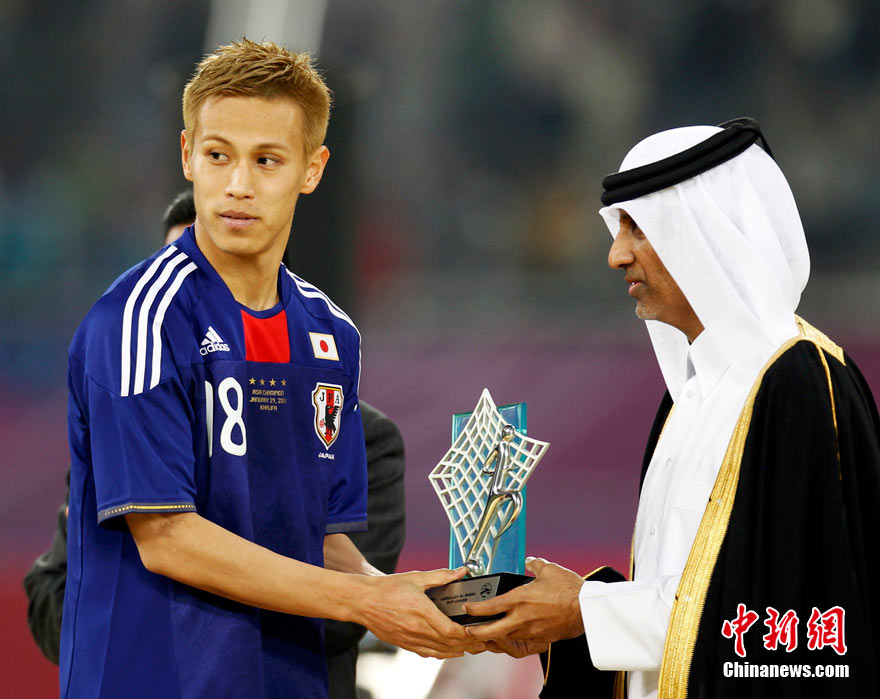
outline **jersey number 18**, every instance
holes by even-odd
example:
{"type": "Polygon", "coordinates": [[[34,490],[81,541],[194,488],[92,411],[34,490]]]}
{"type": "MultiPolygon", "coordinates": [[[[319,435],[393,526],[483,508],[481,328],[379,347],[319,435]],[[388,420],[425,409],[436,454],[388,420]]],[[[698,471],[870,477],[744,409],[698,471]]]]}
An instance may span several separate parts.
{"type": "MultiPolygon", "coordinates": [[[[220,432],[220,444],[224,451],[235,456],[245,456],[247,449],[246,429],[243,418],[243,408],[244,404],[242,387],[234,377],[227,377],[220,383],[217,391],[219,400],[226,416],[220,432]],[[233,433],[236,427],[240,434],[240,442],[233,441],[233,433]],[[230,393],[235,394],[235,408],[230,401],[230,393]]],[[[213,398],[214,390],[211,382],[205,381],[206,417],[208,448],[209,458],[213,453],[213,432],[214,402],[213,398]]]]}

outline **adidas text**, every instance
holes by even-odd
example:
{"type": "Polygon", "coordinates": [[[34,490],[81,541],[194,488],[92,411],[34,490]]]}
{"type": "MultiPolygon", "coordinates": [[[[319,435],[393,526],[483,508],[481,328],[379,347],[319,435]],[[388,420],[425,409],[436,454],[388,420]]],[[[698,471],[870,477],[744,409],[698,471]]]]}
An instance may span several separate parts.
{"type": "Polygon", "coordinates": [[[217,343],[215,342],[204,345],[200,347],[200,352],[202,356],[206,356],[208,353],[220,351],[230,351],[229,345],[225,343],[217,343]]]}

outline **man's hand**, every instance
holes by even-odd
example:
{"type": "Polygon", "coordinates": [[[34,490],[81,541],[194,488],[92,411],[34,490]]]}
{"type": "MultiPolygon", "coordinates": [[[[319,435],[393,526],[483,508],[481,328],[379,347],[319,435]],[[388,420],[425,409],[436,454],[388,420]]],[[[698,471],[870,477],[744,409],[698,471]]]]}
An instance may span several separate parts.
{"type": "Polygon", "coordinates": [[[536,580],[491,600],[465,604],[466,613],[476,616],[486,616],[504,613],[504,618],[486,624],[468,627],[468,633],[479,641],[496,641],[495,647],[489,645],[488,650],[507,652],[515,657],[545,650],[548,643],[562,639],[576,637],[584,632],[578,597],[583,582],[582,578],[572,571],[540,558],[528,558],[525,567],[536,575],[536,580]]]}
{"type": "Polygon", "coordinates": [[[463,577],[467,569],[460,568],[456,570],[419,571],[376,577],[364,577],[367,589],[353,620],[365,626],[381,639],[424,656],[443,658],[461,656],[464,651],[478,652],[485,649],[484,645],[469,635],[462,626],[449,620],[424,593],[429,588],[452,582],[463,577]]]}

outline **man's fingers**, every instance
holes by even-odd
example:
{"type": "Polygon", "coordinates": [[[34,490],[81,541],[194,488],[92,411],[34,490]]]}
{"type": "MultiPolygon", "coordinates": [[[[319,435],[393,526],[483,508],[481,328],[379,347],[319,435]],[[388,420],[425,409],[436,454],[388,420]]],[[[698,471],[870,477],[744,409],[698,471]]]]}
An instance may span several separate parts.
{"type": "Polygon", "coordinates": [[[429,571],[419,572],[417,575],[418,585],[425,589],[450,583],[460,579],[468,573],[466,567],[460,567],[456,569],[440,569],[429,571]]]}
{"type": "MultiPolygon", "coordinates": [[[[429,626],[436,636],[442,638],[451,646],[457,640],[461,646],[473,644],[473,640],[463,626],[452,621],[436,607],[432,601],[425,597],[425,612],[423,616],[425,623],[429,626]]],[[[463,646],[462,650],[467,650],[463,646]]]]}
{"type": "Polygon", "coordinates": [[[510,601],[506,599],[506,594],[495,598],[483,601],[466,603],[463,608],[467,614],[475,616],[490,616],[495,614],[504,613],[513,607],[510,601]]]}
{"type": "Polygon", "coordinates": [[[467,627],[467,632],[474,640],[483,642],[505,638],[519,626],[519,621],[506,617],[495,621],[483,624],[474,625],[467,627]]]}
{"type": "Polygon", "coordinates": [[[548,560],[538,557],[526,557],[525,566],[527,570],[533,573],[537,576],[544,567],[548,564],[548,560]]]}
{"type": "Polygon", "coordinates": [[[424,619],[428,627],[427,631],[417,632],[412,638],[412,643],[431,649],[433,657],[438,657],[437,652],[449,653],[460,655],[465,651],[470,651],[483,644],[477,640],[473,638],[463,626],[450,620],[435,608],[431,610],[431,617],[424,619]]]}
{"type": "Polygon", "coordinates": [[[471,644],[474,640],[463,626],[450,620],[438,610],[436,610],[437,617],[430,619],[429,622],[437,636],[441,637],[449,645],[460,645],[462,650],[466,649],[463,646],[471,644]]]}
{"type": "Polygon", "coordinates": [[[476,602],[469,602],[463,605],[466,613],[476,616],[490,616],[496,614],[506,613],[516,608],[517,604],[523,600],[526,593],[526,586],[520,586],[503,594],[488,600],[476,602]]]}
{"type": "Polygon", "coordinates": [[[455,650],[466,650],[465,646],[472,644],[473,640],[463,626],[452,621],[430,603],[432,608],[427,610],[422,617],[422,621],[425,625],[424,630],[420,632],[426,642],[431,642],[441,638],[447,648],[457,646],[455,650]]]}
{"type": "Polygon", "coordinates": [[[509,645],[498,641],[489,641],[484,645],[489,652],[503,654],[509,654],[509,645]]]}

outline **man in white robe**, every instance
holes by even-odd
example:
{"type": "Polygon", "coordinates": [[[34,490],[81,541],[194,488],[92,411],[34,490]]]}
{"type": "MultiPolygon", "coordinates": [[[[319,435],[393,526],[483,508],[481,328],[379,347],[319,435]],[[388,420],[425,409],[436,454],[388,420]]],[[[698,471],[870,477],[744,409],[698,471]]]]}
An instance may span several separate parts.
{"type": "Polygon", "coordinates": [[[492,601],[468,605],[468,614],[507,613],[504,619],[470,629],[494,649],[517,655],[546,651],[549,642],[586,635],[582,654],[551,647],[545,696],[571,696],[570,677],[583,677],[587,657],[596,669],[627,672],[613,686],[620,697],[626,684],[629,699],[694,696],[803,696],[808,692],[876,692],[878,649],[872,629],[879,616],[872,595],[879,581],[876,507],[880,504],[880,452],[876,408],[860,373],[839,347],[794,315],[809,273],[809,256],[800,219],[789,186],[770,154],[755,143],[763,135],[752,120],[736,120],[720,127],[688,127],[659,133],[640,142],[625,158],[618,174],[606,179],[601,213],[614,239],[607,262],[623,272],[639,317],[645,320],[668,391],[649,441],[634,537],[632,581],[599,582],[538,558],[527,564],[538,580],[492,601]],[[792,664],[797,658],[803,667],[850,659],[855,680],[780,680],[771,682],[724,676],[738,662],[792,664]],[[767,621],[737,635],[737,601],[764,620],[792,609],[801,620],[801,647],[782,653],[766,639],[767,621]],[[807,623],[812,609],[839,608],[847,610],[850,655],[841,660],[839,648],[809,648],[807,623]],[[836,556],[837,575],[817,580],[810,545],[799,535],[824,516],[829,519],[816,529],[836,556]],[[795,444],[790,434],[801,425],[812,439],[795,444]],[[786,485],[800,477],[809,485],[791,494],[786,485]],[[570,676],[552,687],[553,675],[570,676]],[[776,552],[769,564],[764,549],[776,552]]]}

